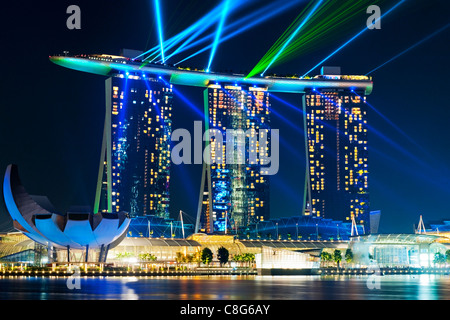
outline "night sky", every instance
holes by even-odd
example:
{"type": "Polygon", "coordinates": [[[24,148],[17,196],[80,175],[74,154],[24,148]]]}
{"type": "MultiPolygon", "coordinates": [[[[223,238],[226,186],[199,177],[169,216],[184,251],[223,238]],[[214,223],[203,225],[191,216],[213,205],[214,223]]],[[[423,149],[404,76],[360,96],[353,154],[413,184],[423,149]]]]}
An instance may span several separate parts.
{"type": "MultiPolygon", "coordinates": [[[[84,1],[60,1],[11,1],[2,5],[1,30],[2,47],[0,60],[2,68],[0,104],[0,169],[2,174],[10,162],[17,164],[24,185],[29,193],[47,195],[58,210],[64,212],[72,205],[93,205],[98,169],[104,117],[104,77],[66,69],[50,63],[48,56],[68,50],[70,54],[99,53],[118,54],[121,48],[146,50],[158,44],[152,0],[84,1]],[[75,3],[81,7],[81,30],[69,30],[66,26],[66,7],[75,3]]],[[[450,135],[449,131],[450,27],[373,73],[374,90],[367,100],[405,135],[374,111],[370,110],[368,121],[373,130],[369,132],[369,187],[372,210],[381,210],[380,232],[412,232],[421,214],[426,222],[450,218],[450,135]]],[[[324,65],[341,66],[343,74],[365,74],[450,22],[450,6],[448,0],[408,0],[383,20],[381,30],[369,30],[327,61],[324,65]]],[[[272,127],[281,129],[280,172],[271,178],[271,217],[283,217],[301,214],[304,183],[304,137],[302,131],[302,113],[272,98],[272,127]]],[[[306,2],[299,1],[292,9],[220,44],[212,65],[212,71],[249,72],[300,12],[306,2]]],[[[174,218],[181,209],[193,217],[196,212],[201,173],[201,165],[173,166],[171,182],[171,213],[174,218]]],[[[314,51],[297,55],[293,59],[268,70],[281,74],[303,74],[365,26],[368,15],[364,13],[355,20],[356,28],[334,32],[334,36],[319,44],[314,51]]],[[[175,35],[213,8],[219,1],[191,1],[161,0],[165,38],[175,35]]],[[[202,119],[178,94],[174,97],[173,128],[193,129],[193,121],[202,119]]],[[[174,88],[201,111],[203,89],[178,86],[174,88]]],[[[207,51],[183,64],[201,68],[206,68],[209,56],[207,51]]],[[[0,231],[12,230],[9,217],[0,199],[0,231]]],[[[295,106],[301,107],[301,94],[275,94],[295,106]]],[[[254,1],[241,15],[270,1],[254,1]]],[[[381,6],[382,14],[398,1],[388,1],[381,6]]],[[[176,62],[189,54],[182,54],[171,62],[176,62]]],[[[230,16],[230,22],[238,17],[230,16]]]]}

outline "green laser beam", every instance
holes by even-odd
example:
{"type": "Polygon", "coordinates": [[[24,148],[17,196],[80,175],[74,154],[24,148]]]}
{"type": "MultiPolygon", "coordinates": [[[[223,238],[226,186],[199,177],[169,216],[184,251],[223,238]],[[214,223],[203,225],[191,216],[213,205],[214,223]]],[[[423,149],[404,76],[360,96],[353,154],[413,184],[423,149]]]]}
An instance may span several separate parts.
{"type": "Polygon", "coordinates": [[[270,66],[272,67],[311,51],[326,43],[340,37],[347,32],[352,30],[360,20],[361,15],[365,15],[367,7],[373,4],[377,4],[387,0],[363,0],[359,1],[349,0],[341,1],[328,1],[305,22],[302,28],[302,32],[293,37],[293,33],[303,21],[306,17],[305,13],[311,5],[312,1],[308,4],[271,47],[255,66],[246,78],[259,74],[270,66]],[[295,39],[286,45],[286,41],[292,37],[295,39]],[[282,52],[279,51],[283,48],[282,52]]]}

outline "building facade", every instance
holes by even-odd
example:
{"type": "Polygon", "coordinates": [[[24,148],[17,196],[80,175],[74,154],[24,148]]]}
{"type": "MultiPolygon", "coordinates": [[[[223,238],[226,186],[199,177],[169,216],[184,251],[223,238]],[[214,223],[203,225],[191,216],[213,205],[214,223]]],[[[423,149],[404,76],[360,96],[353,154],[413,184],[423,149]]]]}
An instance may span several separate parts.
{"type": "Polygon", "coordinates": [[[169,217],[170,150],[172,103],[173,94],[171,85],[167,84],[155,77],[149,77],[126,74],[114,75],[106,80],[106,112],[104,133],[94,212],[108,211],[112,212],[127,211],[131,217],[153,215],[163,218],[169,217]]]}
{"type": "Polygon", "coordinates": [[[426,268],[436,266],[440,263],[435,263],[435,257],[437,253],[444,255],[449,246],[448,239],[439,236],[426,234],[374,234],[354,237],[349,242],[349,247],[354,254],[354,263],[362,265],[371,265],[380,268],[394,268],[399,267],[403,268],[408,267],[417,268],[424,267],[426,268]]]}
{"type": "Polygon", "coordinates": [[[210,159],[210,163],[204,163],[196,227],[197,231],[210,233],[214,232],[230,232],[235,231],[240,227],[268,219],[270,206],[269,191],[269,178],[261,173],[262,162],[260,158],[254,158],[251,154],[269,153],[270,138],[266,135],[265,145],[260,145],[260,137],[268,132],[270,128],[269,107],[269,95],[266,89],[255,87],[245,88],[234,85],[210,85],[204,92],[205,114],[205,129],[209,134],[208,140],[210,159]],[[230,147],[236,152],[231,152],[230,147]],[[241,139],[237,138],[241,133],[241,139]]]}
{"type": "Polygon", "coordinates": [[[367,108],[364,93],[351,90],[329,89],[311,90],[305,92],[303,104],[305,119],[305,131],[307,162],[306,173],[307,196],[305,213],[311,215],[328,219],[354,222],[363,225],[366,233],[370,232],[370,216],[368,183],[367,108]]]}

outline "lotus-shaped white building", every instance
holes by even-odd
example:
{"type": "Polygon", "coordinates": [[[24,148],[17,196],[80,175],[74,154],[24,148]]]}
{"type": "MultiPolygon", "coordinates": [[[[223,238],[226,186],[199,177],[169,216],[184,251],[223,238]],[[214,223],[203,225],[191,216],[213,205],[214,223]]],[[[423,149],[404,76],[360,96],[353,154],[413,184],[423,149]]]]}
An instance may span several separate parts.
{"type": "Polygon", "coordinates": [[[3,194],[7,210],[12,218],[14,227],[33,240],[53,251],[59,249],[67,250],[67,259],[70,259],[70,249],[86,249],[85,260],[88,261],[88,253],[90,249],[99,249],[98,262],[106,261],[108,250],[119,244],[126,234],[131,220],[126,212],[110,213],[100,213],[94,214],[84,209],[75,209],[63,214],[58,213],[54,210],[46,197],[33,196],[29,195],[21,184],[16,165],[9,165],[6,170],[3,186],[3,194]]]}

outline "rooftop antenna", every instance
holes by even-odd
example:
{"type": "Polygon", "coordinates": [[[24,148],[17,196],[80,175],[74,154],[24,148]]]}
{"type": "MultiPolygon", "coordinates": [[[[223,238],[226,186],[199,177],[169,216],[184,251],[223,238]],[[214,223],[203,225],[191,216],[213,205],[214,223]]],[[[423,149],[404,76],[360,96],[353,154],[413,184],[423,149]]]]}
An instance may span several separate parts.
{"type": "Polygon", "coordinates": [[[420,215],[419,223],[418,228],[416,232],[416,233],[423,234],[421,233],[425,234],[426,232],[422,217],[422,215],[420,215]]]}

